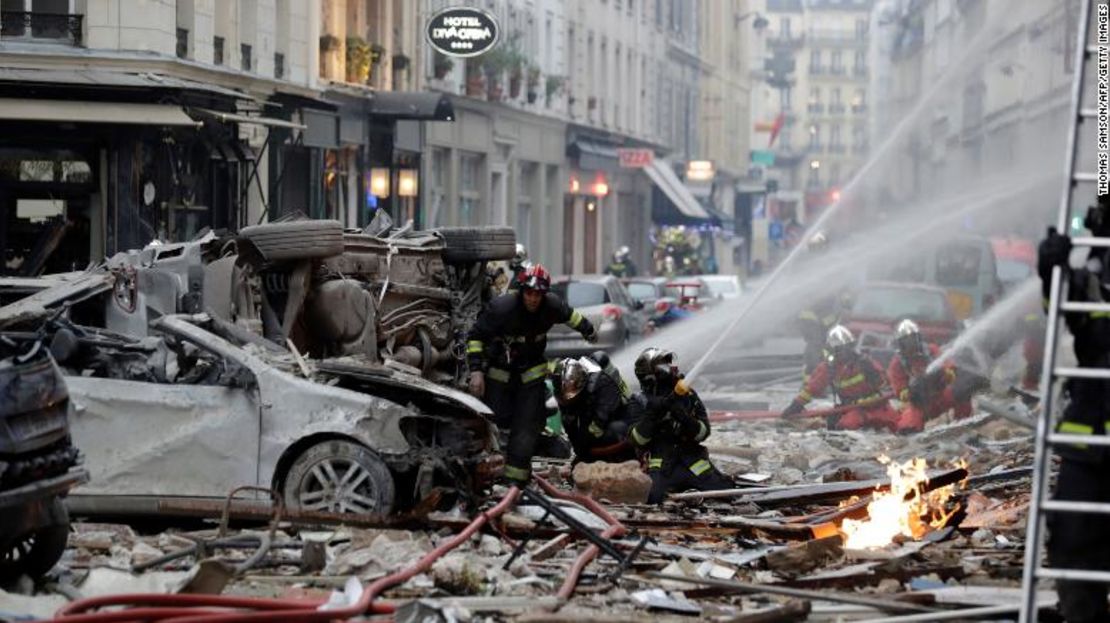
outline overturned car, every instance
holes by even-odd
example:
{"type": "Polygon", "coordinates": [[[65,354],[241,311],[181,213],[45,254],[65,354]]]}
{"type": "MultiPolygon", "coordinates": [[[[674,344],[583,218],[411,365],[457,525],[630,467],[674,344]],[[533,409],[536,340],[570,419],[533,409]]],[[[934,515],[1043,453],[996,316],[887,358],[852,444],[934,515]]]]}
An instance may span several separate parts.
{"type": "Polygon", "coordinates": [[[486,486],[497,468],[496,437],[486,406],[460,390],[465,371],[465,334],[480,310],[486,290],[485,261],[511,257],[516,242],[509,228],[462,228],[424,232],[396,231],[377,234],[342,230],[337,222],[304,220],[249,227],[234,236],[211,236],[189,243],[152,246],[114,257],[95,271],[35,279],[0,280],[0,332],[17,337],[32,329],[48,338],[75,401],[74,436],[87,455],[92,482],[74,492],[73,505],[86,510],[152,512],[168,498],[224,497],[232,487],[249,484],[275,489],[293,509],[382,514],[403,510],[435,492],[471,496],[486,486]]]}

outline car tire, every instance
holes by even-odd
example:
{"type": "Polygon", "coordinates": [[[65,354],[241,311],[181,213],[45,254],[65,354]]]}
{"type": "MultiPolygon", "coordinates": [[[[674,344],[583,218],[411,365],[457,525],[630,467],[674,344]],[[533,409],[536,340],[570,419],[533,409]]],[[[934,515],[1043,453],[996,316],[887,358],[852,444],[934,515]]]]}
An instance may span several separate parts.
{"type": "Polygon", "coordinates": [[[51,523],[17,538],[5,539],[0,554],[0,583],[8,584],[23,575],[36,579],[47,574],[61,558],[65,551],[67,545],[69,530],[68,512],[60,499],[56,498],[50,502],[53,507],[50,511],[51,523]]]}
{"type": "Polygon", "coordinates": [[[300,220],[251,226],[240,229],[239,238],[250,242],[257,248],[263,259],[270,262],[324,258],[342,254],[344,249],[343,229],[341,224],[334,220],[300,220]]]}
{"type": "Polygon", "coordinates": [[[298,456],[290,466],[283,480],[282,493],[286,507],[295,510],[386,516],[392,512],[395,500],[395,483],[389,468],[379,456],[366,446],[348,440],[334,439],[312,445],[298,456]]]}
{"type": "Polygon", "coordinates": [[[450,263],[461,263],[512,259],[516,251],[516,232],[510,227],[445,227],[435,230],[445,241],[446,247],[443,253],[444,260],[450,263]]]}

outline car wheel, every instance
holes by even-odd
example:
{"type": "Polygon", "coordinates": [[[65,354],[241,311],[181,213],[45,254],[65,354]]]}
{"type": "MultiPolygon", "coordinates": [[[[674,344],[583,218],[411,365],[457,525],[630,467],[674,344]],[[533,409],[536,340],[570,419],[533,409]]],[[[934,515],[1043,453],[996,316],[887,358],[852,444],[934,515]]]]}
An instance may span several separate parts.
{"type": "Polygon", "coordinates": [[[341,224],[334,220],[299,220],[244,227],[239,231],[239,238],[251,242],[258,250],[264,260],[272,262],[331,257],[342,254],[344,249],[343,229],[341,224]]]}
{"type": "Polygon", "coordinates": [[[365,446],[345,440],[330,440],[311,446],[292,463],[285,477],[282,494],[287,507],[297,510],[321,512],[387,515],[392,512],[395,496],[395,484],[389,469],[379,456],[365,446]]]}
{"type": "Polygon", "coordinates": [[[52,523],[16,538],[5,539],[0,555],[0,583],[8,583],[15,580],[22,574],[36,579],[48,573],[63,555],[67,545],[69,529],[68,513],[60,499],[55,498],[52,502],[54,507],[50,514],[54,518],[52,523]]]}
{"type": "Polygon", "coordinates": [[[461,263],[512,259],[516,251],[516,232],[510,227],[445,227],[435,230],[444,240],[446,244],[443,254],[444,260],[450,263],[461,263]]]}

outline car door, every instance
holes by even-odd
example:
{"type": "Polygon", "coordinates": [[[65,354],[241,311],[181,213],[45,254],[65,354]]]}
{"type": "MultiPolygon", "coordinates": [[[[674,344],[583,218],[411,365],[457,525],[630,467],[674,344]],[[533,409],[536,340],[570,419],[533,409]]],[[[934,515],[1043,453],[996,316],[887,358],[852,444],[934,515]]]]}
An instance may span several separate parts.
{"type": "Polygon", "coordinates": [[[91,481],[74,492],[78,494],[124,496],[189,496],[224,497],[232,487],[257,483],[260,415],[255,387],[159,383],[73,376],[65,378],[76,410],[72,422],[73,440],[86,458],[91,481]]]}
{"type": "Polygon", "coordinates": [[[642,333],[645,320],[642,313],[643,306],[637,310],[636,303],[629,293],[626,287],[619,280],[613,280],[611,288],[612,292],[611,297],[614,302],[622,308],[622,315],[624,319],[626,328],[631,335],[637,336],[642,333]]]}

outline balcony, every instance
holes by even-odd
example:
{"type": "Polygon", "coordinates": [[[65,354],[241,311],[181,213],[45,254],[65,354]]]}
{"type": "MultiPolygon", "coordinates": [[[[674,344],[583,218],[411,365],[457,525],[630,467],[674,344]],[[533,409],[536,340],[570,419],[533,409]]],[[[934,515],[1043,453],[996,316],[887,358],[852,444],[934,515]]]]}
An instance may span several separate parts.
{"type": "Polygon", "coordinates": [[[769,34],[767,41],[768,47],[772,49],[778,49],[797,50],[805,45],[805,39],[804,35],[778,32],[769,34]]]}
{"type": "Polygon", "coordinates": [[[810,28],[807,33],[807,39],[811,45],[822,45],[862,47],[867,47],[868,43],[866,36],[860,36],[856,32],[849,30],[832,29],[810,28]]]}
{"type": "Polygon", "coordinates": [[[828,68],[821,65],[813,65],[811,64],[808,69],[809,75],[823,75],[829,73],[828,68]]]}
{"type": "Polygon", "coordinates": [[[858,66],[853,68],[852,75],[857,78],[861,78],[865,79],[869,77],[869,69],[866,67],[862,67],[858,66]]]}
{"type": "Polygon", "coordinates": [[[857,105],[852,105],[851,109],[854,114],[866,114],[867,110],[867,104],[859,104],[857,105]]]}
{"type": "Polygon", "coordinates": [[[843,66],[832,66],[828,68],[828,74],[836,76],[842,76],[847,74],[847,68],[843,66]]]}
{"type": "Polygon", "coordinates": [[[843,114],[846,110],[846,106],[841,103],[833,103],[828,106],[829,113],[834,115],[839,114],[843,114]]]}
{"type": "Polygon", "coordinates": [[[82,42],[82,14],[56,14],[37,12],[18,12],[2,11],[0,15],[0,38],[7,40],[22,40],[27,41],[61,43],[66,45],[79,46],[82,42]]]}
{"type": "Polygon", "coordinates": [[[824,104],[820,103],[809,103],[807,106],[807,112],[814,114],[820,114],[824,113],[825,109],[824,104]]]}

